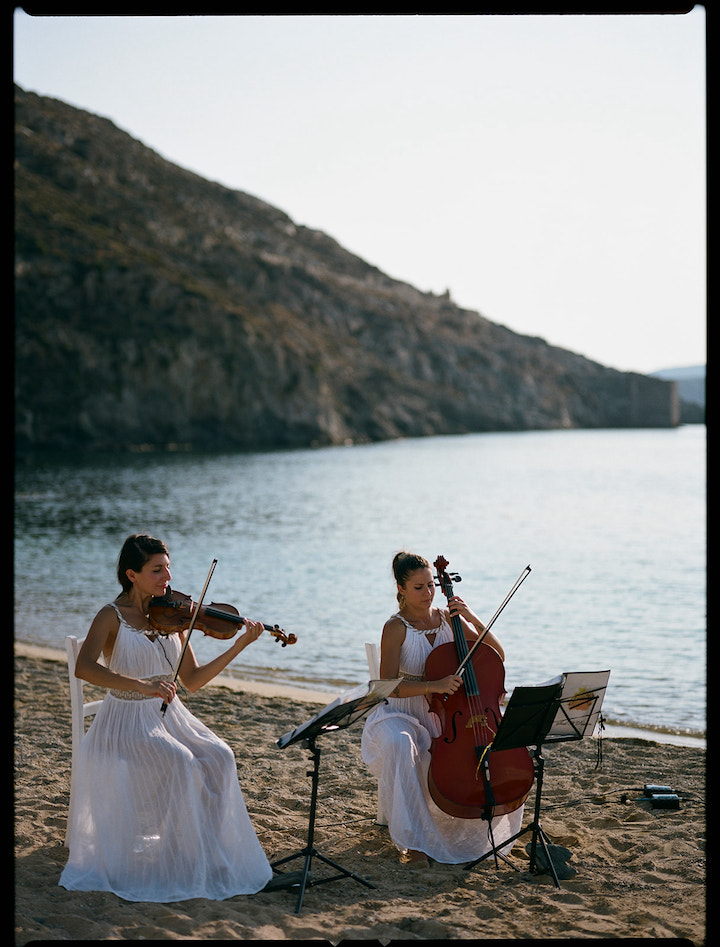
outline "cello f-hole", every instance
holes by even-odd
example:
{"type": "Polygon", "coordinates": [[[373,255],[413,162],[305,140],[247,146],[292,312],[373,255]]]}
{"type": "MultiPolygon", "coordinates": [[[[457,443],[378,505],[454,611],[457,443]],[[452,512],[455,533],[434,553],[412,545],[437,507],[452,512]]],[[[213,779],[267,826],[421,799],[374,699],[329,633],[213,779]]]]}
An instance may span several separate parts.
{"type": "Polygon", "coordinates": [[[450,721],[450,725],[452,729],[452,737],[446,736],[443,741],[447,744],[453,744],[457,738],[457,734],[456,719],[457,716],[462,716],[462,710],[456,710],[452,715],[450,721]]]}

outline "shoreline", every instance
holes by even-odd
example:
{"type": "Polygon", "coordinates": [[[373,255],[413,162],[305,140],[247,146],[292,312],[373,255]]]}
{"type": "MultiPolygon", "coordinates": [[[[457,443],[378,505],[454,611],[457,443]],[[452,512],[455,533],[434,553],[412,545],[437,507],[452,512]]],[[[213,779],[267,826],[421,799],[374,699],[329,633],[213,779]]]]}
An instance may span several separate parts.
{"type": "MultiPolygon", "coordinates": [[[[211,682],[212,686],[226,688],[238,693],[244,692],[260,697],[276,697],[319,706],[326,706],[337,694],[280,683],[241,679],[231,674],[221,673],[211,682]]],[[[624,739],[638,739],[678,746],[693,747],[706,750],[707,744],[706,737],[689,734],[677,734],[631,725],[604,723],[603,738],[624,739]]],[[[67,657],[64,651],[14,640],[14,654],[28,657],[67,663],[67,657]]]]}

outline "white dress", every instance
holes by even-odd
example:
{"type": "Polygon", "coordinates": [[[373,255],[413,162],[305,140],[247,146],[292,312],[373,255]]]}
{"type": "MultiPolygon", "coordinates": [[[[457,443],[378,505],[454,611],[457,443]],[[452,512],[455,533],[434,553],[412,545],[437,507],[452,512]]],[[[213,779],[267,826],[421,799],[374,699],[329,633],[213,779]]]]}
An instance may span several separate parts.
{"type": "MultiPolygon", "coordinates": [[[[431,739],[440,735],[438,716],[430,712],[426,698],[420,695],[406,698],[388,698],[388,702],[378,705],[365,720],[361,744],[363,761],[378,779],[378,805],[387,818],[390,837],[397,848],[421,851],[440,863],[456,864],[473,860],[492,850],[488,822],[479,818],[467,819],[453,817],[441,810],[430,796],[427,779],[430,760],[431,739]]],[[[427,657],[433,648],[454,640],[452,630],[443,612],[439,629],[417,630],[398,614],[407,629],[401,648],[399,677],[418,680],[422,678],[427,657]],[[433,646],[425,636],[434,631],[436,635],[433,646]]],[[[524,806],[510,813],[492,818],[491,827],[496,848],[521,830],[524,806]]],[[[510,850],[512,844],[502,849],[504,855],[510,850]]]]}
{"type": "MultiPolygon", "coordinates": [[[[168,902],[197,898],[220,899],[260,891],[273,875],[251,823],[239,785],[235,758],[231,748],[202,723],[175,697],[161,715],[162,698],[145,698],[137,693],[109,690],[81,744],[69,847],[71,853],[58,883],[68,889],[88,891],[110,891],[129,901],[168,902]]],[[[117,608],[120,624],[109,667],[120,674],[142,679],[173,679],[181,647],[178,634],[153,639],[127,624],[117,608]]]]}

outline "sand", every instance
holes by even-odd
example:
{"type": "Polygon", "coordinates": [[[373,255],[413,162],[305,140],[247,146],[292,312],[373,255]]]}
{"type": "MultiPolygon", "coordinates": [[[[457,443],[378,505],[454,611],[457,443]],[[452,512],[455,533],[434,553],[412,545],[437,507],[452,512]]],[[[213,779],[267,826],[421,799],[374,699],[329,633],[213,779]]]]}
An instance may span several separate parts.
{"type": "MultiPolygon", "coordinates": [[[[471,870],[434,863],[422,868],[401,865],[385,828],[375,823],[377,785],[360,760],[361,723],[322,737],[319,798],[314,842],[320,852],[375,885],[371,889],[348,877],[307,888],[298,914],[298,886],[215,902],[201,899],[165,904],[127,902],[110,893],[66,891],[57,884],[68,853],[64,843],[71,770],[70,706],[67,667],[57,656],[15,646],[15,944],[45,940],[299,940],[387,942],[420,939],[509,939],[664,938],[702,944],[706,938],[705,863],[705,750],[640,739],[597,738],[546,746],[541,823],[551,842],[568,849],[574,874],[556,888],[549,874],[529,873],[528,833],[515,845],[508,864],[484,861],[471,870]],[[658,809],[640,800],[643,785],[669,785],[681,798],[678,810],[658,809]]],[[[304,849],[307,839],[311,784],[311,756],[301,744],[279,750],[275,738],[314,716],[325,697],[279,688],[276,697],[249,683],[232,688],[212,685],[182,698],[192,711],[233,747],[246,804],[262,844],[271,862],[304,849]]],[[[328,877],[328,869],[315,857],[311,879],[328,877]]],[[[525,809],[525,825],[531,821],[535,789],[525,809]]],[[[283,867],[299,872],[302,859],[283,867]]]]}

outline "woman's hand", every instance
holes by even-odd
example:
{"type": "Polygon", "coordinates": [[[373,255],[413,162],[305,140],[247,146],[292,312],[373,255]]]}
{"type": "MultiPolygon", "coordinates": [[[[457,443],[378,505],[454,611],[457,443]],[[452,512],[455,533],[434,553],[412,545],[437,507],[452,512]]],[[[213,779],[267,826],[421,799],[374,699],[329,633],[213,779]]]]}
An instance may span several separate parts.
{"type": "Polygon", "coordinates": [[[245,619],[245,632],[241,637],[245,639],[246,645],[258,639],[265,629],[263,623],[259,621],[254,621],[250,619],[245,619]]]}
{"type": "Polygon", "coordinates": [[[462,676],[456,675],[449,675],[446,677],[436,681],[428,682],[427,689],[429,693],[438,693],[450,695],[454,694],[463,684],[462,676]]]}
{"type": "Polygon", "coordinates": [[[451,616],[458,615],[462,616],[469,622],[477,627],[480,622],[478,618],[460,596],[453,596],[448,601],[448,608],[451,616]]]}
{"type": "Polygon", "coordinates": [[[176,682],[160,680],[158,681],[139,681],[139,692],[147,697],[161,697],[165,703],[169,704],[176,695],[177,687],[176,682]]]}

